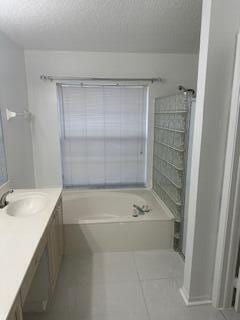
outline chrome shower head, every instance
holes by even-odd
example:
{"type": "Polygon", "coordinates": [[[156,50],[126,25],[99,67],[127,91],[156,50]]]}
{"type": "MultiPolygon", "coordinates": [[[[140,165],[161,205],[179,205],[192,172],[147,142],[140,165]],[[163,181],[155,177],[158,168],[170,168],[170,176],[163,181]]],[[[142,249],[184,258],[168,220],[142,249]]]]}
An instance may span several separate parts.
{"type": "Polygon", "coordinates": [[[185,93],[192,93],[193,96],[195,94],[195,91],[192,89],[188,89],[181,85],[179,85],[178,88],[179,91],[183,91],[185,93]]]}

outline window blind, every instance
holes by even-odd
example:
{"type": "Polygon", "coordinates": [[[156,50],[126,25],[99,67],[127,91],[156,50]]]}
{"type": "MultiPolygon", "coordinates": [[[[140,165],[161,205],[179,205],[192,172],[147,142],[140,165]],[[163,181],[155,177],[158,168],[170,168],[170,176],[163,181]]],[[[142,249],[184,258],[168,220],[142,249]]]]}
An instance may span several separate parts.
{"type": "Polygon", "coordinates": [[[101,187],[144,186],[146,182],[146,161],[147,117],[147,88],[143,86],[130,86],[120,85],[116,86],[102,85],[58,85],[58,94],[60,111],[61,131],[61,142],[63,181],[65,187],[77,186],[88,187],[101,187]]]}

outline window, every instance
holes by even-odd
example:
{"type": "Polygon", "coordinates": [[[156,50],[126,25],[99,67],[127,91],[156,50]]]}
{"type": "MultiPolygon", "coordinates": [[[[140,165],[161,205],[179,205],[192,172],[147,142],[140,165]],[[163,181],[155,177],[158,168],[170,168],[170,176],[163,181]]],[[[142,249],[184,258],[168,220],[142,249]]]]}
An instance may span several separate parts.
{"type": "Polygon", "coordinates": [[[144,186],[146,182],[146,142],[147,120],[147,88],[143,86],[109,85],[78,85],[58,84],[58,94],[60,111],[61,131],[61,145],[62,159],[63,181],[65,187],[77,186],[84,187],[113,187],[136,186],[144,186]]]}

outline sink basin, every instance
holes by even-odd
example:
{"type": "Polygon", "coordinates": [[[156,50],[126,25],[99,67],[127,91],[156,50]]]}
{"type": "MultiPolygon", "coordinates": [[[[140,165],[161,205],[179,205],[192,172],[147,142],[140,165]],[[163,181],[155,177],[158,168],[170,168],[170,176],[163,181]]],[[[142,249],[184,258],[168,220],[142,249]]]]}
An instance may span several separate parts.
{"type": "Polygon", "coordinates": [[[10,201],[6,208],[6,213],[11,216],[18,217],[25,217],[36,214],[40,212],[45,208],[47,201],[46,196],[40,195],[32,195],[22,198],[18,199],[11,201],[13,202],[10,201]]]}

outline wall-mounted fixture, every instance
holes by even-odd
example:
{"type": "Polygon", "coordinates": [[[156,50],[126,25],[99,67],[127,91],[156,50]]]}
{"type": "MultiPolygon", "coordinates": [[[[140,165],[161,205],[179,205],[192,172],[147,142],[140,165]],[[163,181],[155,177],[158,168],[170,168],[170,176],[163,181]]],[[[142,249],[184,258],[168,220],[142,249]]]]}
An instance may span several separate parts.
{"type": "Polygon", "coordinates": [[[185,88],[184,86],[180,85],[178,86],[178,90],[183,92],[184,94],[189,93],[191,93],[194,97],[195,93],[195,90],[190,88],[185,88]]]}
{"type": "Polygon", "coordinates": [[[31,113],[29,111],[25,110],[24,109],[22,113],[17,113],[8,109],[6,109],[6,117],[8,121],[13,118],[20,116],[27,120],[27,119],[31,119],[31,113]]]}

